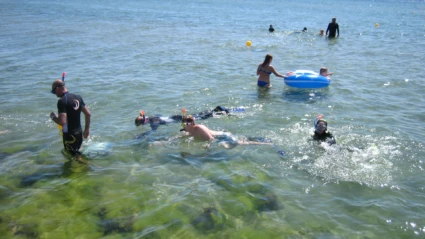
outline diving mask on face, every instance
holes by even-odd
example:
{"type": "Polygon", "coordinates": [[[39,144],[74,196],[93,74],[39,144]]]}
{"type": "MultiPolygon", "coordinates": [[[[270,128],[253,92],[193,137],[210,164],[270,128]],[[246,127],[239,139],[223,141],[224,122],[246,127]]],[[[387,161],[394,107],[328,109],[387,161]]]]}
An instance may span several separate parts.
{"type": "Polygon", "coordinates": [[[325,122],[323,121],[319,121],[321,122],[317,123],[316,127],[315,127],[317,132],[322,133],[326,131],[327,130],[327,126],[325,122]]]}
{"type": "Polygon", "coordinates": [[[180,131],[184,131],[187,125],[190,125],[188,124],[193,123],[193,120],[191,118],[184,116],[183,116],[181,124],[182,128],[181,130],[180,128],[180,131]]]}
{"type": "Polygon", "coordinates": [[[57,83],[55,82],[52,86],[52,88],[51,93],[55,95],[56,94],[56,90],[58,87],[62,87],[66,85],[65,84],[64,82],[66,73],[64,71],[62,74],[62,83],[57,83]]]}

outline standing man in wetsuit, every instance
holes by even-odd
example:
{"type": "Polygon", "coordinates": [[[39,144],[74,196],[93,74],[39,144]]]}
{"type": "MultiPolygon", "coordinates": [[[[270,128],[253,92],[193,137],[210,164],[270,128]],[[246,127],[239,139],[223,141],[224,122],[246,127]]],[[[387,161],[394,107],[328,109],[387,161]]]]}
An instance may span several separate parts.
{"type": "Polygon", "coordinates": [[[337,22],[336,24],[336,18],[332,18],[332,22],[329,23],[326,31],[326,35],[330,38],[335,38],[336,36],[339,37],[339,26],[337,22]],[[336,34],[337,32],[337,36],[336,34]]]}
{"type": "Polygon", "coordinates": [[[58,116],[53,112],[51,112],[50,117],[56,124],[62,126],[63,142],[65,150],[73,155],[78,162],[86,163],[81,158],[81,153],[79,150],[83,141],[83,135],[86,140],[89,136],[90,122],[91,114],[80,95],[69,93],[63,80],[57,78],[53,83],[51,92],[60,98],[57,103],[58,112],[58,116]],[[85,116],[85,128],[83,133],[80,120],[81,111],[85,116]]]}

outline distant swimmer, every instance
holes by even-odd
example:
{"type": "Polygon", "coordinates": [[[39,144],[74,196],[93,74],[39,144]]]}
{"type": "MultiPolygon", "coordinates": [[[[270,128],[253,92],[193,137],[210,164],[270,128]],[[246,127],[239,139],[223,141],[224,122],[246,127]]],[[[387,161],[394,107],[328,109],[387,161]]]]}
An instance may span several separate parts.
{"type": "Polygon", "coordinates": [[[302,31],[302,32],[306,32],[307,30],[307,28],[305,26],[302,31]]]}
{"type": "Polygon", "coordinates": [[[270,33],[273,33],[275,30],[272,25],[270,25],[269,30],[270,33]]]}
{"type": "Polygon", "coordinates": [[[330,38],[335,38],[336,36],[339,37],[339,26],[337,22],[336,24],[336,18],[332,18],[332,22],[329,23],[326,31],[326,35],[330,38]]]}
{"type": "Polygon", "coordinates": [[[334,73],[332,72],[328,72],[328,69],[326,67],[322,67],[321,69],[320,67],[320,75],[325,77],[330,78],[328,77],[334,73]]]}
{"type": "Polygon", "coordinates": [[[324,29],[321,29],[319,33],[320,36],[324,36],[325,34],[324,29]]]}
{"type": "Polygon", "coordinates": [[[314,140],[326,142],[330,145],[335,144],[336,144],[336,141],[332,133],[328,132],[327,129],[328,124],[326,120],[321,117],[323,116],[318,116],[314,121],[314,126],[315,128],[314,135],[312,136],[314,140]]]}
{"type": "Polygon", "coordinates": [[[270,76],[272,73],[277,76],[282,78],[286,78],[286,76],[282,75],[276,71],[274,67],[271,64],[273,57],[271,54],[267,54],[265,57],[264,61],[258,65],[257,70],[258,80],[257,85],[262,88],[269,88],[271,87],[270,80],[270,76]]]}

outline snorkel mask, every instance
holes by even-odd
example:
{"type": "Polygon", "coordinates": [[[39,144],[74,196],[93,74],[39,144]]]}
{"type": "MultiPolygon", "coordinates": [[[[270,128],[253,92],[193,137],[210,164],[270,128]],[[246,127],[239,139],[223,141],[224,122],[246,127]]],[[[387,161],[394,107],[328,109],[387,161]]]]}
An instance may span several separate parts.
{"type": "Polygon", "coordinates": [[[141,110],[140,113],[139,117],[138,117],[136,118],[135,123],[136,126],[143,125],[146,123],[146,119],[144,110],[141,110]],[[139,118],[140,117],[142,117],[141,121],[139,118]]]}
{"type": "Polygon", "coordinates": [[[319,133],[321,134],[322,133],[326,131],[327,129],[327,122],[323,117],[322,115],[321,115],[317,117],[314,121],[315,130],[319,133]]]}
{"type": "Polygon", "coordinates": [[[184,131],[185,126],[187,125],[185,124],[186,118],[186,112],[187,112],[185,108],[182,108],[181,110],[183,115],[181,123],[182,129],[180,129],[180,131],[184,131]]]}
{"type": "Polygon", "coordinates": [[[65,79],[66,72],[63,72],[62,75],[62,79],[63,85],[56,85],[53,89],[52,87],[51,93],[55,95],[56,95],[55,91],[57,87],[61,87],[65,85],[64,81],[65,79]]]}

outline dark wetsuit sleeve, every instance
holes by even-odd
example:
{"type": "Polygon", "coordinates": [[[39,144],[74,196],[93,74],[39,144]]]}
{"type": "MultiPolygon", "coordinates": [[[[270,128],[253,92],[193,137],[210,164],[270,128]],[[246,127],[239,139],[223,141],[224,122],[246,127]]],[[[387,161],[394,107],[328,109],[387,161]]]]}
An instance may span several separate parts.
{"type": "Polygon", "coordinates": [[[175,122],[181,122],[183,118],[183,116],[181,115],[174,115],[169,117],[175,122]]]}
{"type": "Polygon", "coordinates": [[[315,132],[313,136],[312,136],[314,140],[320,141],[324,141],[330,144],[330,145],[335,144],[336,144],[336,141],[334,137],[331,132],[327,132],[324,134],[320,135],[315,132]]]}
{"type": "Polygon", "coordinates": [[[61,113],[67,113],[66,106],[66,102],[63,101],[65,100],[60,99],[59,101],[58,99],[57,106],[59,115],[61,113]]]}

